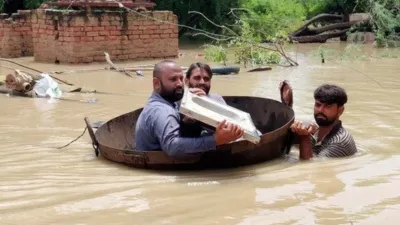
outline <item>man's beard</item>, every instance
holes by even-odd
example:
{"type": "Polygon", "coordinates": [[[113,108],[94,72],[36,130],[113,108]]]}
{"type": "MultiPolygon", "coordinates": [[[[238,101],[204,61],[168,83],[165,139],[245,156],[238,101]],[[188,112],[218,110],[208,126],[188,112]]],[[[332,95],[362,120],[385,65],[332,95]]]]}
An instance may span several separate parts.
{"type": "Polygon", "coordinates": [[[209,94],[210,88],[210,87],[204,84],[193,85],[189,83],[189,87],[192,88],[198,88],[203,90],[206,94],[207,95],[209,94]]]}
{"type": "Polygon", "coordinates": [[[321,113],[316,113],[318,114],[314,114],[314,116],[316,123],[320,126],[324,127],[332,125],[336,120],[336,118],[334,119],[329,120],[325,115],[321,113]],[[319,117],[316,116],[321,116],[319,117]]]}
{"type": "Polygon", "coordinates": [[[160,82],[161,86],[161,90],[160,93],[161,97],[162,97],[169,102],[173,103],[178,101],[181,100],[184,94],[184,90],[183,87],[179,87],[172,90],[167,90],[163,84],[164,83],[160,82]]]}

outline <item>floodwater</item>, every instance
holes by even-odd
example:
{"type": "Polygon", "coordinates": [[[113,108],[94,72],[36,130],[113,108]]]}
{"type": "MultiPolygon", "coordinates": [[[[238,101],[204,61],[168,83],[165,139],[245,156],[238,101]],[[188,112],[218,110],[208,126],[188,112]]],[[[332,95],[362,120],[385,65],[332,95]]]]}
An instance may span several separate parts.
{"type": "MultiPolygon", "coordinates": [[[[289,157],[242,168],[225,170],[192,172],[170,172],[140,171],[96,157],[90,143],[88,133],[66,148],[58,149],[80,135],[84,129],[84,117],[89,117],[93,121],[106,120],[143,106],[152,90],[152,79],[150,71],[146,71],[143,78],[136,76],[132,78],[116,72],[103,71],[58,75],[58,77],[88,89],[96,89],[110,94],[85,94],[79,93],[63,95],[71,101],[58,101],[0,96],[1,113],[0,122],[0,225],[21,224],[80,224],[202,224],[267,225],[271,224],[292,225],[332,224],[395,225],[400,219],[400,104],[399,59],[373,59],[366,61],[327,62],[323,65],[318,58],[309,57],[308,53],[319,46],[311,44],[297,46],[299,66],[290,68],[278,67],[266,72],[246,73],[244,68],[239,75],[213,77],[212,91],[225,95],[239,95],[258,96],[279,99],[278,88],[279,82],[285,79],[290,81],[294,89],[294,109],[297,117],[312,117],[313,101],[313,89],[325,82],[337,83],[347,89],[349,97],[342,120],[344,125],[353,135],[360,150],[357,155],[349,158],[324,160],[316,159],[306,162],[298,161],[298,151],[294,148],[289,157]]],[[[48,71],[95,68],[104,68],[106,64],[97,64],[72,66],[34,63],[31,57],[15,60],[37,69],[48,71]]],[[[194,61],[204,61],[203,57],[196,57],[196,49],[186,48],[181,51],[188,54],[178,60],[183,67],[194,61]]],[[[157,62],[149,61],[125,63],[120,65],[147,64],[157,62]]],[[[332,43],[331,48],[344,49],[344,44],[332,43]]],[[[1,66],[14,67],[11,63],[2,62],[1,66]]],[[[9,71],[2,68],[1,75],[9,71]]]]}

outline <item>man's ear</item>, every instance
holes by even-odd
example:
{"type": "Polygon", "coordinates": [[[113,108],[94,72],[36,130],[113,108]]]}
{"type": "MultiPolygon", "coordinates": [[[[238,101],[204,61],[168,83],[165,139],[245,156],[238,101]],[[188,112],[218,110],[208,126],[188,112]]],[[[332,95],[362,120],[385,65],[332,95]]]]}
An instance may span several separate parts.
{"type": "Polygon", "coordinates": [[[153,77],[153,89],[159,91],[161,88],[160,80],[156,77],[153,77]]]}
{"type": "Polygon", "coordinates": [[[343,114],[344,110],[344,106],[339,106],[338,109],[338,115],[341,116],[343,114]]]}

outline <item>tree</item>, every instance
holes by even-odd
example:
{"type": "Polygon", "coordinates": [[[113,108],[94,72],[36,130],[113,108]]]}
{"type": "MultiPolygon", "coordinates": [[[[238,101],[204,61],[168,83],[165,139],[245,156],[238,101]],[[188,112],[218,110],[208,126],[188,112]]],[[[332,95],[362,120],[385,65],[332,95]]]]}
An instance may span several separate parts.
{"type": "Polygon", "coordinates": [[[11,13],[15,13],[19,10],[23,10],[24,8],[24,0],[3,0],[3,12],[8,14],[10,16],[13,14],[11,13]]]}

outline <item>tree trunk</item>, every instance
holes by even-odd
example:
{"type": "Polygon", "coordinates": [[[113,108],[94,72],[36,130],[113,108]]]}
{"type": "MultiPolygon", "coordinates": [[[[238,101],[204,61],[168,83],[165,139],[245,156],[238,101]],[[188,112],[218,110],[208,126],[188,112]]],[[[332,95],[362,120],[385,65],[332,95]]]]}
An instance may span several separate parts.
{"type": "Polygon", "coordinates": [[[332,24],[324,26],[317,28],[308,28],[305,30],[309,31],[307,33],[307,35],[315,35],[320,34],[327,31],[341,29],[348,29],[357,22],[346,22],[344,23],[340,23],[332,24]]]}
{"type": "Polygon", "coordinates": [[[308,21],[300,28],[291,34],[289,35],[292,36],[299,36],[303,35],[304,30],[308,29],[308,26],[318,21],[325,20],[329,21],[334,20],[339,20],[343,21],[343,16],[339,15],[329,14],[321,14],[314,17],[308,21]]]}
{"type": "Polygon", "coordinates": [[[290,39],[299,43],[325,43],[327,39],[333,38],[340,37],[344,36],[349,29],[345,29],[345,30],[338,31],[325,34],[316,35],[308,36],[291,36],[290,39]]]}
{"type": "Polygon", "coordinates": [[[323,43],[327,40],[331,38],[335,38],[339,37],[343,41],[347,39],[346,33],[352,26],[361,21],[349,21],[349,15],[320,14],[314,17],[308,21],[300,28],[294,32],[289,35],[289,40],[293,42],[294,41],[300,43],[313,43],[318,42],[323,43]],[[323,26],[314,28],[309,28],[310,25],[317,22],[322,20],[328,21],[334,22],[328,25],[323,26]]]}

